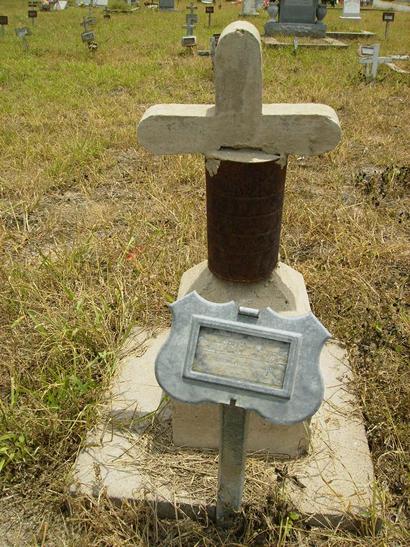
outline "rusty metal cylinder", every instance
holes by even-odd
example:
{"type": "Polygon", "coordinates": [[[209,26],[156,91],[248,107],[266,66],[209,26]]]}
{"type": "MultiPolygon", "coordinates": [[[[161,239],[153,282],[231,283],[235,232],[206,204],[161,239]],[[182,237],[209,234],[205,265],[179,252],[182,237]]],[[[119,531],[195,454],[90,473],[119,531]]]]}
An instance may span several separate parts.
{"type": "Polygon", "coordinates": [[[208,257],[208,267],[215,276],[224,280],[245,283],[251,283],[269,278],[278,261],[282,213],[283,207],[286,166],[282,167],[275,161],[248,163],[233,162],[224,160],[220,164],[216,174],[212,175],[206,169],[208,257]]]}

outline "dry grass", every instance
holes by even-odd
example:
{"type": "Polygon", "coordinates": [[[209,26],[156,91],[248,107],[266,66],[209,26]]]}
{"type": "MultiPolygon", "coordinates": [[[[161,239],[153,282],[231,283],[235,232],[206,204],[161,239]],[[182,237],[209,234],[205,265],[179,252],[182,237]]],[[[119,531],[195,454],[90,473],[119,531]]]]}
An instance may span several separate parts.
{"type": "MultiPolygon", "coordinates": [[[[146,9],[137,14],[113,16],[110,21],[99,20],[96,31],[99,50],[92,56],[80,41],[80,19],[87,10],[71,9],[61,13],[40,14],[26,54],[14,34],[14,27],[26,22],[26,1],[1,0],[1,11],[9,15],[10,25],[0,43],[2,58],[0,69],[1,130],[0,135],[1,287],[0,444],[3,527],[12,544],[67,545],[248,545],[252,544],[307,545],[406,545],[409,510],[409,452],[408,303],[405,296],[408,277],[409,163],[409,79],[382,67],[375,85],[366,85],[361,77],[354,45],[345,51],[298,52],[265,50],[265,102],[324,102],[338,110],[344,138],[336,150],[320,158],[290,158],[281,253],[283,259],[305,276],[315,313],[335,336],[347,345],[356,377],[356,390],[364,415],[384,512],[385,528],[380,537],[318,532],[292,520],[280,500],[260,499],[255,509],[247,509],[243,526],[223,536],[208,523],[160,522],[151,511],[131,507],[121,512],[104,501],[69,509],[66,478],[82,439],[95,420],[99,403],[114,371],[116,352],[135,323],[156,327],[170,322],[166,304],[175,297],[182,272],[206,256],[203,158],[196,157],[153,158],[136,144],[135,125],[148,104],[159,102],[213,102],[212,74],[209,60],[188,55],[179,48],[183,13],[158,14],[146,9]],[[362,169],[368,165],[382,168],[382,174],[370,175],[362,169]]],[[[382,45],[382,53],[409,53],[408,14],[396,14],[388,42],[382,45]]],[[[240,8],[226,5],[213,16],[215,32],[235,18],[240,8]]],[[[380,13],[364,12],[360,27],[384,33],[380,13]]],[[[203,16],[197,29],[200,45],[207,48],[209,32],[203,16]]],[[[337,11],[327,17],[330,29],[341,28],[337,11]]],[[[264,17],[254,22],[262,29],[264,17]]]]}

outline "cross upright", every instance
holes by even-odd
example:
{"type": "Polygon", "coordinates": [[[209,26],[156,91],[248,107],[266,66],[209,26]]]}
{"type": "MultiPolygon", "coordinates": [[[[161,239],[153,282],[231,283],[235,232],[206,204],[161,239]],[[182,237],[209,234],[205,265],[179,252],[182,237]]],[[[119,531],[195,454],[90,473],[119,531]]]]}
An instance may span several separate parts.
{"type": "Polygon", "coordinates": [[[328,106],[320,104],[262,104],[262,61],[260,36],[256,28],[248,22],[238,21],[226,26],[219,39],[215,56],[215,105],[185,104],[154,105],[145,112],[138,126],[138,141],[155,155],[197,153],[205,155],[207,188],[208,267],[216,276],[229,281],[252,282],[267,278],[277,264],[287,158],[289,154],[306,155],[318,155],[333,149],[340,140],[340,125],[335,111],[328,106]]]}

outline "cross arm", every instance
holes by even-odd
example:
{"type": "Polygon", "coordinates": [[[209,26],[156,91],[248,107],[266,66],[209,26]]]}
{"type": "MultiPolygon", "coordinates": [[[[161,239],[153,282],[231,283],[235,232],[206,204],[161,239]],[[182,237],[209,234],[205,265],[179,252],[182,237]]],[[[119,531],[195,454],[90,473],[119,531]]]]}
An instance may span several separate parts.
{"type": "Polygon", "coordinates": [[[161,155],[192,153],[205,153],[211,132],[212,116],[215,109],[213,105],[177,104],[160,104],[151,107],[145,112],[138,126],[137,133],[138,142],[153,153],[161,155]]]}
{"type": "Polygon", "coordinates": [[[141,144],[155,154],[173,154],[198,153],[215,157],[220,149],[251,150],[260,151],[270,154],[318,155],[333,149],[339,141],[341,132],[338,118],[336,112],[328,106],[319,104],[271,104],[262,106],[262,113],[254,117],[251,121],[240,113],[231,112],[216,114],[213,105],[169,105],[155,105],[145,112],[138,127],[138,139],[141,144]]]}

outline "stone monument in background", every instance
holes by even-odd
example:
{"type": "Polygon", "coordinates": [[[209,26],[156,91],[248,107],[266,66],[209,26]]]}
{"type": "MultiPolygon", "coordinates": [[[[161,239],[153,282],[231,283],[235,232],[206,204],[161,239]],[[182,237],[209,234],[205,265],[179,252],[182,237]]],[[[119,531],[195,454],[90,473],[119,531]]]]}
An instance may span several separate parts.
{"type": "Polygon", "coordinates": [[[322,21],[326,14],[326,6],[320,3],[319,0],[280,0],[279,6],[275,3],[270,3],[268,10],[269,19],[265,25],[265,36],[271,36],[278,34],[301,36],[308,36],[321,38],[326,36],[326,27],[322,21]]]}
{"type": "Polygon", "coordinates": [[[361,19],[360,12],[360,0],[344,0],[343,7],[343,12],[341,16],[339,17],[342,19],[350,19],[359,20],[361,19]]]}

